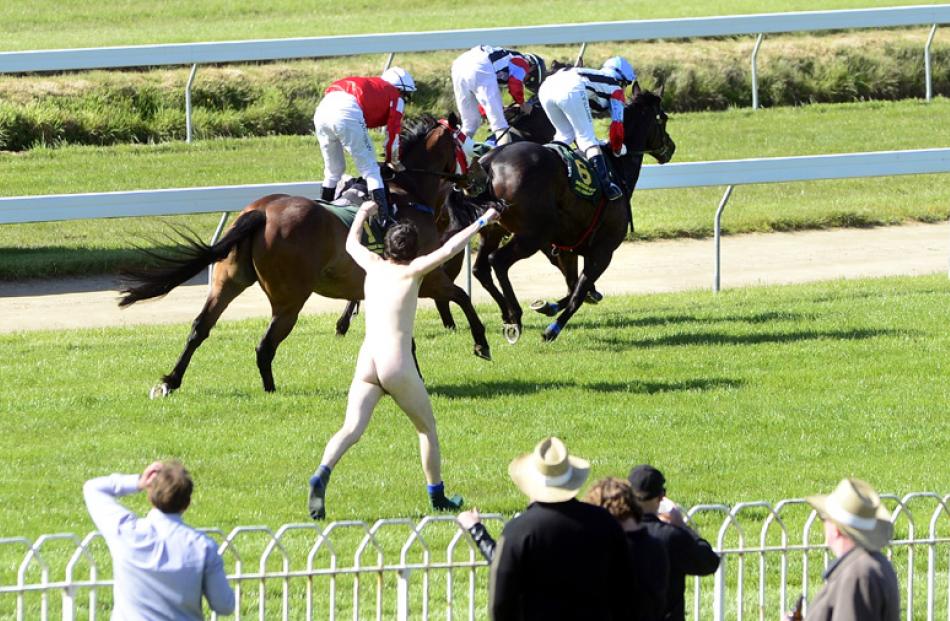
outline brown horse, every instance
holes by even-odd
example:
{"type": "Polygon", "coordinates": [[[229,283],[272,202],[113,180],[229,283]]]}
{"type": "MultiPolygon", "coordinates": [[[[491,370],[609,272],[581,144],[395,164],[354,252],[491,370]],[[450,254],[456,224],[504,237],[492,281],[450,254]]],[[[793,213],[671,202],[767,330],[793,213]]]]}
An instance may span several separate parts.
{"type": "Polygon", "coordinates": [[[575,195],[570,186],[564,163],[552,149],[534,143],[518,142],[495,149],[482,159],[490,176],[489,195],[482,203],[501,202],[506,206],[500,219],[501,227],[514,235],[502,246],[500,232],[485,237],[475,262],[474,274],[500,307],[505,325],[505,334],[510,342],[517,341],[522,331],[522,311],[508,276],[509,269],[516,262],[532,255],[539,250],[552,247],[566,250],[555,255],[568,281],[569,295],[556,303],[543,305],[536,309],[549,315],[560,314],[544,331],[543,340],[554,340],[579,308],[599,277],[608,266],[615,250],[625,238],[629,221],[629,205],[640,171],[644,154],[649,153],[660,163],[669,162],[676,147],[666,130],[667,116],[661,106],[662,88],[655,94],[642,90],[635,82],[631,102],[624,107],[624,125],[626,154],[619,157],[607,155],[625,193],[622,198],[609,202],[600,199],[600,205],[575,195]],[[572,270],[576,274],[577,256],[584,256],[584,269],[575,282],[570,282],[572,270]],[[491,273],[497,278],[501,291],[495,284],[491,273]]]}
{"type": "MultiPolygon", "coordinates": [[[[162,257],[159,267],[123,271],[126,284],[119,306],[164,295],[214,262],[212,286],[204,306],[193,323],[186,345],[173,370],[151,392],[163,396],[178,388],[192,356],[230,302],[257,281],[272,305],[272,320],[257,348],[257,363],[265,391],[276,390],[271,366],[279,344],[291,333],[303,305],[313,292],[333,299],[362,300],[364,273],[345,250],[346,225],[321,203],[304,197],[277,194],[266,196],[247,206],[221,240],[211,246],[191,237],[174,255],[162,257]]],[[[426,116],[414,124],[408,123],[401,139],[403,165],[419,172],[399,172],[390,184],[392,199],[398,210],[398,219],[410,219],[419,230],[420,252],[427,252],[438,247],[440,238],[430,207],[442,200],[445,191],[443,175],[450,176],[455,170],[455,142],[451,131],[438,124],[433,117],[426,116]]],[[[456,286],[441,268],[428,274],[421,286],[419,296],[458,303],[466,314],[475,344],[475,355],[490,359],[490,349],[483,326],[464,290],[456,286]]]]}

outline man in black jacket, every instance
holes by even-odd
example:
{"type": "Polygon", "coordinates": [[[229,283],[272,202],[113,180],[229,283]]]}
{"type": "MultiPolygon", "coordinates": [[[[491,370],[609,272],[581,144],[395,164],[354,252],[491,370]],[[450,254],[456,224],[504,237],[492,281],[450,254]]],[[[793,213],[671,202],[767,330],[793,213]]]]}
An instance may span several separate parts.
{"type": "Polygon", "coordinates": [[[509,466],[509,475],[522,492],[532,501],[524,512],[506,524],[493,555],[490,579],[489,612],[494,621],[570,619],[618,620],[631,618],[629,598],[623,596],[633,576],[623,532],[618,522],[604,509],[578,501],[575,497],[591,471],[588,461],[570,455],[560,439],[550,437],[539,443],[533,452],[515,459],[509,466]]]}
{"type": "Polygon", "coordinates": [[[638,503],[643,510],[643,524],[651,535],[664,542],[669,558],[669,584],[667,590],[667,603],[664,621],[685,621],[684,603],[685,575],[708,575],[714,573],[719,565],[720,559],[708,542],[687,526],[678,508],[665,498],[665,479],[660,471],[650,465],[638,465],[630,471],[629,480],[638,503]]]}

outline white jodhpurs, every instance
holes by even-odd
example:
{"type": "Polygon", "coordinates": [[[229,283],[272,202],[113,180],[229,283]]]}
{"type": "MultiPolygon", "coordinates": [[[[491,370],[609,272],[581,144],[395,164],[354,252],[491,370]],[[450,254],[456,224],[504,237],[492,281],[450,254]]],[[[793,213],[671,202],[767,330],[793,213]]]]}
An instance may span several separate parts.
{"type": "Polygon", "coordinates": [[[541,85],[538,95],[541,105],[556,130],[554,140],[568,144],[576,142],[578,149],[587,157],[594,153],[588,153],[593,148],[599,148],[599,143],[596,137],[591,110],[583,79],[572,71],[559,71],[546,79],[541,85]]]}
{"type": "Polygon", "coordinates": [[[346,164],[344,154],[344,149],[349,152],[359,173],[366,180],[369,191],[382,188],[383,184],[374,150],[373,144],[369,136],[362,110],[353,96],[345,92],[331,92],[326,95],[317,107],[314,117],[315,132],[324,160],[324,174],[323,187],[336,187],[345,170],[346,164]]]}
{"type": "Polygon", "coordinates": [[[466,136],[473,136],[481,123],[481,116],[479,112],[479,104],[483,108],[492,131],[497,133],[509,127],[505,117],[501,93],[494,70],[485,53],[477,48],[464,53],[452,63],[451,74],[456,104],[461,117],[461,129],[466,136]]]}

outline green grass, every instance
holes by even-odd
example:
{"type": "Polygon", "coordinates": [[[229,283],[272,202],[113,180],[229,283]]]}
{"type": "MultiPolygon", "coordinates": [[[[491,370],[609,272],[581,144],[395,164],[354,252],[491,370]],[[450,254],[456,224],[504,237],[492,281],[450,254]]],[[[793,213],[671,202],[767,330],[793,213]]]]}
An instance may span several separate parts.
{"type": "Polygon", "coordinates": [[[718,0],[711,2],[656,3],[639,0],[621,0],[595,6],[562,0],[536,4],[519,4],[515,12],[509,3],[493,0],[466,7],[461,13],[457,4],[446,1],[353,2],[277,0],[264,4],[249,1],[209,0],[199,3],[177,0],[146,4],[133,0],[117,0],[106,5],[88,0],[74,0],[65,3],[54,0],[14,0],[0,5],[0,36],[5,50],[42,49],[137,44],[319,36],[358,33],[391,32],[658,18],[666,18],[804,10],[853,9],[922,4],[940,4],[939,0],[718,0]]]}
{"type": "MultiPolygon", "coordinates": [[[[80,147],[34,150],[20,154],[0,153],[0,184],[6,195],[88,192],[230,184],[317,180],[322,179],[322,163],[316,142],[310,137],[276,137],[235,140],[200,141],[194,144],[129,145],[106,148],[80,147]]],[[[668,128],[677,143],[676,162],[947,146],[946,127],[950,127],[950,100],[941,97],[928,104],[919,101],[883,102],[684,114],[673,116],[668,128]]],[[[948,187],[941,176],[914,176],[877,179],[744,186],[737,189],[723,220],[727,233],[888,224],[910,221],[941,221],[950,217],[948,187]]],[[[190,217],[117,219],[11,225],[0,227],[0,279],[107,272],[134,258],[128,249],[143,236],[161,236],[165,221],[184,222],[210,236],[218,216],[211,214],[190,217]]],[[[722,191],[720,187],[682,190],[639,192],[633,198],[638,238],[699,237],[711,235],[713,214],[722,191]]]]}
{"type": "MultiPolygon", "coordinates": [[[[788,498],[831,487],[845,473],[866,477],[885,492],[944,491],[950,458],[947,322],[950,318],[950,283],[942,276],[838,282],[768,289],[608,298],[603,305],[583,309],[556,343],[543,345],[538,337],[544,317],[528,315],[526,336],[513,348],[501,343],[496,309],[480,307],[490,331],[496,360],[488,364],[471,357],[469,335],[445,333],[433,312],[421,312],[417,330],[420,361],[439,421],[448,487],[486,510],[512,513],[524,503],[505,475],[506,463],[546,434],[559,434],[576,453],[593,459],[595,476],[624,473],[634,462],[652,461],[667,473],[671,495],[683,504],[788,498]]],[[[262,393],[252,351],[266,324],[261,320],[222,323],[196,355],[180,392],[163,401],[148,401],[147,390],[174,363],[188,330],[182,325],[2,335],[4,398],[0,405],[0,448],[7,466],[0,484],[0,536],[88,530],[79,495],[83,479],[113,471],[136,471],[156,457],[178,456],[191,466],[199,486],[191,521],[226,528],[260,522],[274,526],[303,519],[303,485],[342,416],[353,362],[362,338],[362,321],[346,339],[333,338],[331,316],[306,316],[279,352],[275,365],[278,393],[262,393]]],[[[331,519],[371,519],[425,514],[427,510],[414,435],[406,418],[386,399],[365,436],[336,470],[329,498],[331,519]]]]}
{"type": "MultiPolygon", "coordinates": [[[[670,495],[684,505],[792,498],[832,489],[843,475],[865,477],[883,493],[946,492],[950,447],[948,370],[950,283],[942,276],[833,282],[777,288],[607,298],[599,307],[583,309],[556,343],[542,345],[537,337],[546,319],[529,315],[526,336],[514,348],[501,343],[496,309],[480,307],[496,350],[490,364],[471,357],[468,335],[444,332],[434,312],[421,312],[417,327],[420,361],[438,418],[447,486],[486,512],[515,513],[526,502],[506,476],[507,463],[549,433],[563,437],[573,453],[592,459],[592,478],[625,474],[634,463],[652,462],[666,473],[670,495]]],[[[345,340],[332,337],[332,316],[307,316],[280,350],[276,363],[277,394],[261,392],[252,349],[265,327],[264,321],[224,322],[196,355],[181,391],[166,400],[148,401],[146,391],[174,361],[186,335],[187,325],[1,335],[4,398],[0,403],[0,447],[6,468],[0,480],[0,536],[35,536],[52,532],[86,533],[92,529],[80,497],[84,479],[115,471],[136,472],[156,458],[174,456],[188,464],[198,484],[189,522],[224,529],[255,523],[272,527],[305,520],[305,480],[318,461],[324,444],[341,422],[352,366],[364,331],[360,321],[345,340]]],[[[414,433],[405,417],[384,399],[367,433],[336,468],[328,499],[331,519],[420,518],[427,510],[414,433]]],[[[299,570],[314,536],[305,532],[283,541],[299,570]]],[[[21,557],[12,546],[3,546],[0,583],[10,584],[21,557]]],[[[248,571],[255,567],[265,539],[248,536],[239,546],[248,571]]],[[[389,558],[397,555],[407,531],[400,527],[381,537],[389,558]]],[[[333,539],[347,563],[360,536],[353,530],[333,539]]],[[[765,513],[752,511],[742,519],[751,546],[765,513]]],[[[431,549],[444,550],[451,526],[426,534],[431,549]]],[[[806,513],[792,510],[784,515],[795,541],[806,513]]],[[[43,555],[56,567],[68,557],[65,546],[52,545],[43,555]]],[[[385,578],[387,619],[395,602],[394,575],[385,578]]],[[[344,616],[352,582],[344,577],[337,586],[344,616]]],[[[441,610],[442,577],[433,576],[433,611],[441,610]]],[[[705,535],[715,540],[718,517],[698,521],[705,535]]],[[[768,574],[770,607],[776,598],[775,559],[768,574]]],[[[363,605],[372,605],[372,578],[362,588],[363,605]]],[[[755,562],[747,558],[746,588],[754,584],[755,562]]],[[[478,611],[484,611],[484,572],[478,582],[478,611]]],[[[277,582],[267,589],[272,607],[280,600],[277,582]]],[[[246,611],[252,614],[256,585],[251,581],[246,611]]],[[[750,590],[744,606],[750,615],[758,608],[750,590]]],[[[705,581],[704,610],[711,605],[711,581],[705,581]]],[[[791,561],[791,588],[797,588],[798,564],[791,561]]],[[[132,497],[128,506],[144,511],[144,498],[132,497]]],[[[921,609],[923,581],[917,581],[917,607],[921,609]]],[[[0,614],[12,607],[12,598],[3,598],[0,614]]],[[[97,544],[93,554],[104,560],[106,550],[97,544]]],[[[29,596],[28,610],[37,610],[38,598],[29,596]]],[[[299,604],[302,591],[299,582],[292,595],[299,604]]],[[[922,510],[916,526],[927,528],[922,510]]]]}
{"type": "MultiPolygon", "coordinates": [[[[20,151],[39,146],[60,146],[72,144],[106,145],[184,140],[186,133],[183,96],[189,73],[187,67],[141,71],[94,71],[54,75],[0,76],[0,150],[20,151]]],[[[759,100],[762,107],[823,103],[920,98],[924,92],[924,69],[921,58],[926,28],[808,35],[772,35],[763,47],[759,59],[759,100]]],[[[192,88],[194,135],[200,139],[312,133],[313,110],[329,83],[346,75],[373,75],[381,69],[378,56],[351,57],[202,68],[192,88]]],[[[596,66],[608,56],[621,54],[633,60],[641,83],[649,87],[664,83],[664,106],[673,113],[751,106],[750,37],[722,39],[654,42],[615,42],[591,45],[584,56],[588,65],[596,66]]],[[[459,50],[400,55],[397,62],[411,71],[419,89],[415,94],[412,108],[440,114],[455,107],[448,69],[459,50]]],[[[933,46],[932,81],[936,95],[950,95],[950,45],[937,39],[933,46]]],[[[576,46],[531,47],[549,60],[574,61],[576,46]]]]}

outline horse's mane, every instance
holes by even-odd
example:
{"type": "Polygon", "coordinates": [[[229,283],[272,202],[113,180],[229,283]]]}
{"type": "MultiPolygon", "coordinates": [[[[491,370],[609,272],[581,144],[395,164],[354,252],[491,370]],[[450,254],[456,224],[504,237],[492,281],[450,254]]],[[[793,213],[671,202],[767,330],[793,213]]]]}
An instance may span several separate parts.
{"type": "Polygon", "coordinates": [[[431,114],[425,113],[417,117],[407,117],[403,122],[400,136],[401,150],[405,152],[415,148],[419,144],[424,143],[427,135],[438,123],[437,119],[431,114]]]}

